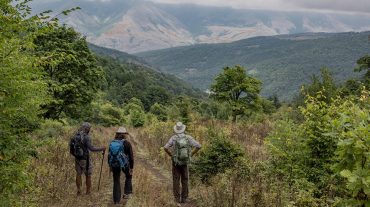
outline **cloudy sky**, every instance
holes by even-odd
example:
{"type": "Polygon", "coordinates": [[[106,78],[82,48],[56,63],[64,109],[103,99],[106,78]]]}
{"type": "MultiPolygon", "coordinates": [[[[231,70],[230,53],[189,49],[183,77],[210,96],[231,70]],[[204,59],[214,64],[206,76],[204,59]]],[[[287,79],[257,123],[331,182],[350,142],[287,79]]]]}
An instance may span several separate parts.
{"type": "Polygon", "coordinates": [[[218,6],[230,6],[234,8],[264,9],[281,10],[298,10],[335,11],[357,13],[357,12],[366,13],[370,13],[370,0],[150,0],[155,2],[170,3],[192,3],[205,5],[218,6]]]}

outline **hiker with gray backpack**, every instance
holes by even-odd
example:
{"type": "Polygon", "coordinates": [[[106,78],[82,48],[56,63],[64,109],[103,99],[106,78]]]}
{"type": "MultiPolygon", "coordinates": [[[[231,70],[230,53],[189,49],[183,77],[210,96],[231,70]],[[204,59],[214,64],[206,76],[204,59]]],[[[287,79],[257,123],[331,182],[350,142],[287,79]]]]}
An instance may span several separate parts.
{"type": "Polygon", "coordinates": [[[164,149],[168,155],[172,157],[172,165],[173,187],[173,192],[177,206],[181,206],[181,203],[186,203],[189,194],[188,185],[189,176],[188,165],[191,161],[191,157],[198,152],[201,146],[192,136],[185,134],[186,127],[182,122],[177,122],[174,128],[175,135],[171,137],[164,147],[164,149]],[[180,191],[180,179],[181,181],[181,194],[180,191]],[[193,150],[192,152],[192,148],[196,148],[193,150]],[[172,151],[169,149],[172,148],[172,151]]]}
{"type": "Polygon", "coordinates": [[[70,149],[70,153],[75,157],[76,183],[77,189],[77,195],[81,195],[82,178],[82,174],[85,174],[86,178],[86,193],[87,195],[91,193],[91,179],[93,164],[90,155],[90,151],[95,152],[103,152],[103,157],[105,152],[106,147],[102,147],[98,148],[91,145],[91,138],[89,134],[91,127],[90,123],[85,122],[78,130],[71,139],[69,145],[70,149]]]}
{"type": "Polygon", "coordinates": [[[132,178],[134,163],[134,158],[131,143],[126,139],[130,136],[125,127],[120,127],[116,132],[114,140],[109,144],[108,162],[111,172],[113,172],[113,180],[114,184],[113,187],[113,198],[114,204],[119,204],[121,200],[121,189],[120,180],[121,170],[125,175],[125,181],[123,199],[129,199],[132,193],[132,178]]]}

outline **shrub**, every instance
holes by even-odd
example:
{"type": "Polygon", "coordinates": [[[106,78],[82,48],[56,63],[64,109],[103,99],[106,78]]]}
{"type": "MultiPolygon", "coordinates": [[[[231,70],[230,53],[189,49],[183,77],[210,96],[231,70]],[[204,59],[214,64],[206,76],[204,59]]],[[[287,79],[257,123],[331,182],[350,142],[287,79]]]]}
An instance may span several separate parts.
{"type": "Polygon", "coordinates": [[[136,110],[131,110],[130,113],[130,124],[134,127],[142,127],[145,123],[145,112],[143,110],[139,110],[135,109],[136,110]]]}
{"type": "Polygon", "coordinates": [[[200,152],[200,156],[198,158],[194,163],[194,171],[198,175],[202,182],[208,182],[210,178],[220,173],[224,173],[227,169],[231,169],[242,157],[243,159],[245,155],[240,147],[230,141],[224,134],[215,132],[209,131],[209,142],[207,146],[200,152]]]}
{"type": "Polygon", "coordinates": [[[157,118],[158,120],[163,121],[167,121],[167,114],[166,109],[163,105],[156,103],[155,104],[151,106],[150,111],[150,113],[154,114],[157,118]]]}

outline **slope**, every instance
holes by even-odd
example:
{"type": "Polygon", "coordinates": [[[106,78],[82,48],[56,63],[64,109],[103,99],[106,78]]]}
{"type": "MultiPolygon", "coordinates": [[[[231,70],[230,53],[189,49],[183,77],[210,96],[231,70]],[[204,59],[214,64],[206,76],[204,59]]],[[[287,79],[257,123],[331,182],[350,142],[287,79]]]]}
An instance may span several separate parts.
{"type": "Polygon", "coordinates": [[[149,109],[151,105],[156,102],[164,104],[168,102],[173,97],[181,95],[185,95],[195,98],[202,98],[205,94],[198,89],[194,88],[180,79],[172,75],[166,74],[156,71],[138,57],[122,52],[90,45],[90,49],[95,53],[99,65],[101,66],[105,73],[106,84],[103,86],[103,90],[106,94],[108,100],[119,105],[126,103],[133,97],[139,98],[143,102],[145,109],[149,109]]]}
{"type": "Polygon", "coordinates": [[[206,44],[191,46],[174,48],[148,52],[136,54],[140,57],[144,58],[144,60],[160,70],[177,76],[190,83],[194,86],[203,89],[208,89],[215,76],[219,73],[224,66],[230,66],[238,64],[244,66],[248,69],[248,73],[262,80],[263,84],[263,95],[266,96],[276,94],[281,98],[285,100],[290,99],[298,92],[299,86],[309,81],[312,74],[317,74],[322,67],[328,67],[337,81],[341,81],[350,77],[354,76],[353,69],[356,65],[356,60],[365,55],[370,53],[370,48],[368,38],[370,32],[363,32],[359,33],[342,33],[334,34],[318,33],[264,37],[257,37],[226,44],[206,44]]]}

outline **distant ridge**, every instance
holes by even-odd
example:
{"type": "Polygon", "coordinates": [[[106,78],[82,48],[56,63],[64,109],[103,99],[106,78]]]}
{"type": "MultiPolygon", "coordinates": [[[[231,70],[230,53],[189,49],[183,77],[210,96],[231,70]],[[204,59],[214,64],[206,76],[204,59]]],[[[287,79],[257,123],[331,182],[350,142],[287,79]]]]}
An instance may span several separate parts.
{"type": "Polygon", "coordinates": [[[238,64],[244,66],[248,69],[248,73],[264,81],[262,94],[265,96],[276,94],[283,100],[290,100],[299,90],[299,86],[308,82],[313,74],[318,74],[321,67],[328,67],[333,74],[335,79],[339,82],[351,77],[355,77],[359,74],[354,73],[353,70],[356,66],[356,61],[361,57],[370,53],[370,45],[369,38],[370,32],[350,32],[348,33],[314,33],[272,36],[268,37],[256,37],[238,41],[232,43],[214,44],[204,44],[166,49],[141,53],[136,54],[147,62],[160,70],[177,76],[188,82],[192,85],[205,90],[209,88],[215,76],[221,71],[224,66],[230,66],[238,64]]]}

